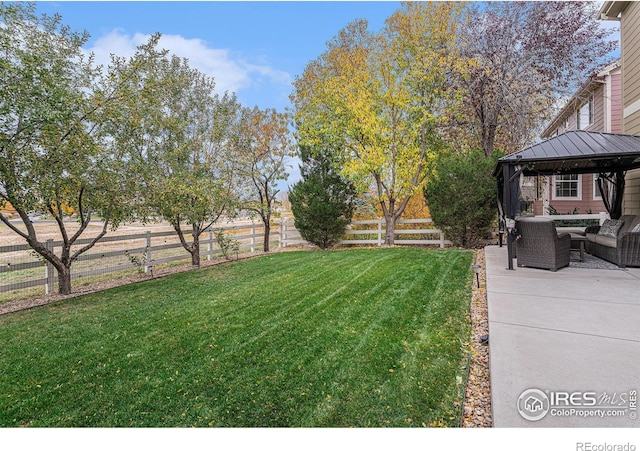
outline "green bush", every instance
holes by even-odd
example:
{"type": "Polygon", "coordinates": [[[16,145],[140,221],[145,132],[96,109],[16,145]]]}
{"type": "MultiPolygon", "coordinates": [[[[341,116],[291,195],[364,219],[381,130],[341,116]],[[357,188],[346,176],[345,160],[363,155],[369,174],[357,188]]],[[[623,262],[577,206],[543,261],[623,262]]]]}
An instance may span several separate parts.
{"type": "Polygon", "coordinates": [[[303,179],[294,185],[291,189],[289,195],[295,226],[305,240],[318,246],[324,250],[338,243],[344,234],[346,227],[350,224],[355,207],[356,191],[352,183],[342,178],[337,172],[329,157],[321,155],[311,155],[301,150],[302,161],[301,172],[303,179]]]}
{"type": "Polygon", "coordinates": [[[492,157],[485,157],[481,151],[477,151],[440,154],[436,162],[433,173],[426,183],[424,194],[434,223],[443,230],[447,238],[457,246],[468,247],[477,246],[497,216],[496,183],[492,173],[499,155],[495,152],[492,157]]]}
{"type": "Polygon", "coordinates": [[[226,233],[224,229],[216,229],[215,232],[215,238],[225,258],[228,260],[231,258],[230,253],[235,250],[239,248],[239,242],[235,239],[234,239],[232,234],[226,233]]]}

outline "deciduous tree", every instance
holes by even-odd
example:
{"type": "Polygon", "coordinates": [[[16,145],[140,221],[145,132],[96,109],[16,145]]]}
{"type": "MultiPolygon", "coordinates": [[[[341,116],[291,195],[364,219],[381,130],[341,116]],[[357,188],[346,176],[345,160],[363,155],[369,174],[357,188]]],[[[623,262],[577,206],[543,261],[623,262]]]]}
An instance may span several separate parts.
{"type": "Polygon", "coordinates": [[[608,39],[611,31],[603,29],[596,19],[596,5],[592,2],[546,2],[490,2],[468,6],[467,17],[460,29],[458,38],[461,52],[470,62],[452,76],[452,83],[461,95],[458,113],[453,118],[454,130],[458,131],[458,143],[481,148],[488,157],[496,147],[508,152],[517,150],[534,138],[541,125],[553,116],[553,106],[559,96],[568,96],[588,77],[601,68],[617,43],[608,39]]]}
{"type": "Polygon", "coordinates": [[[161,218],[169,222],[177,233],[182,245],[190,254],[194,266],[200,266],[200,236],[224,214],[234,211],[234,159],[231,151],[238,142],[236,134],[240,108],[234,95],[214,93],[214,79],[190,67],[187,60],[174,56],[164,56],[138,72],[140,77],[133,81],[132,94],[123,104],[114,124],[115,144],[130,163],[130,178],[139,196],[138,213],[145,218],[161,218]],[[185,236],[184,226],[190,227],[191,239],[185,236]]]}
{"type": "Polygon", "coordinates": [[[28,243],[31,248],[57,269],[59,293],[66,294],[71,291],[71,265],[83,253],[90,249],[107,231],[109,225],[114,227],[130,214],[121,169],[122,162],[109,152],[102,134],[106,106],[118,97],[119,91],[100,91],[101,74],[90,58],[86,58],[81,48],[88,38],[87,33],[78,33],[63,25],[59,16],[36,15],[33,4],[0,3],[0,154],[0,203],[13,205],[23,224],[11,223],[4,214],[0,214],[0,220],[28,243]],[[57,253],[39,236],[29,217],[30,212],[47,213],[55,219],[60,234],[61,250],[57,253]],[[102,230],[95,237],[84,239],[87,228],[95,213],[99,214],[103,222],[102,230]],[[77,226],[71,226],[65,219],[65,213],[70,207],[77,215],[77,226]]]}
{"type": "Polygon", "coordinates": [[[459,5],[450,3],[407,3],[388,19],[382,33],[369,32],[366,21],[357,21],[347,26],[329,43],[326,52],[307,66],[303,74],[294,83],[295,91],[291,98],[296,108],[296,120],[301,143],[315,146],[327,142],[340,142],[342,172],[365,189],[373,180],[377,191],[377,198],[386,221],[386,244],[394,244],[395,222],[402,214],[409,200],[423,185],[429,160],[439,149],[439,131],[447,102],[450,70],[458,63],[454,46],[459,5]]]}
{"type": "Polygon", "coordinates": [[[241,129],[240,142],[236,156],[238,165],[238,172],[243,181],[240,199],[243,207],[257,214],[263,222],[264,226],[263,250],[268,253],[272,217],[276,203],[276,197],[279,191],[278,182],[287,179],[286,165],[289,159],[296,155],[293,136],[289,128],[290,119],[288,113],[280,113],[273,109],[262,110],[256,107],[252,109],[244,109],[241,129]]]}

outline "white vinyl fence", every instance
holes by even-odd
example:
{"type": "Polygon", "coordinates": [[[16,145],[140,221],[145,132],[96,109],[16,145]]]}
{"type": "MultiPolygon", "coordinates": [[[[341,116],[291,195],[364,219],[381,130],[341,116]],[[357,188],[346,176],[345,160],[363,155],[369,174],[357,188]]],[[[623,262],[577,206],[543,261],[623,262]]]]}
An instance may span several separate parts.
{"type": "MultiPolygon", "coordinates": [[[[72,266],[72,278],[74,285],[98,282],[137,273],[153,274],[154,270],[171,264],[189,262],[191,256],[182,246],[175,231],[143,231],[124,235],[107,235],[97,242],[93,248],[79,257],[72,266]]],[[[57,287],[57,273],[54,267],[39,256],[27,244],[0,246],[0,302],[34,295],[54,293],[57,287]]],[[[253,252],[263,248],[264,226],[259,222],[244,221],[224,226],[214,226],[200,237],[201,259],[208,260],[223,255],[215,238],[215,231],[221,229],[238,241],[238,246],[232,253],[253,252]]],[[[396,228],[396,245],[435,245],[441,247],[451,244],[439,229],[430,228],[431,219],[398,220],[396,228]]],[[[385,221],[381,218],[375,220],[355,221],[350,225],[341,244],[348,245],[383,245],[385,240],[385,221]]],[[[293,222],[284,220],[271,229],[270,244],[282,247],[307,244],[295,228],[293,222]]],[[[47,240],[46,245],[55,251],[61,246],[61,241],[47,240]]],[[[86,245],[91,239],[79,239],[76,246],[86,245]]],[[[191,236],[190,230],[184,230],[187,241],[191,236]]]]}
{"type": "MultiPolygon", "coordinates": [[[[405,219],[396,221],[395,238],[395,245],[436,245],[442,248],[453,243],[445,239],[443,232],[439,229],[429,227],[432,223],[432,219],[405,219]]],[[[373,245],[382,246],[385,241],[386,224],[384,218],[379,218],[372,220],[353,221],[347,229],[345,238],[339,243],[343,245],[373,245]]],[[[306,244],[294,226],[293,221],[285,221],[280,224],[279,232],[281,237],[281,246],[306,244]]]]}
{"type": "MultiPolygon", "coordinates": [[[[79,256],[72,266],[72,280],[84,280],[91,282],[117,277],[114,273],[152,273],[154,269],[177,262],[189,262],[192,256],[183,248],[175,231],[144,232],[123,235],[107,235],[98,241],[95,246],[85,253],[79,256]]],[[[54,267],[39,256],[26,244],[0,246],[0,301],[15,297],[1,294],[24,290],[26,295],[48,294],[56,292],[57,274],[54,267]]],[[[264,227],[261,223],[245,222],[225,226],[213,227],[200,236],[201,259],[208,260],[223,254],[215,238],[215,230],[222,229],[238,241],[238,246],[232,253],[253,252],[263,248],[264,227]]],[[[61,241],[47,240],[46,245],[55,251],[62,245],[61,241]]],[[[79,239],[76,243],[78,247],[89,243],[91,239],[79,239]]],[[[278,245],[278,238],[274,232],[271,237],[271,245],[278,245]]],[[[191,231],[185,229],[185,238],[190,241],[191,231]]]]}

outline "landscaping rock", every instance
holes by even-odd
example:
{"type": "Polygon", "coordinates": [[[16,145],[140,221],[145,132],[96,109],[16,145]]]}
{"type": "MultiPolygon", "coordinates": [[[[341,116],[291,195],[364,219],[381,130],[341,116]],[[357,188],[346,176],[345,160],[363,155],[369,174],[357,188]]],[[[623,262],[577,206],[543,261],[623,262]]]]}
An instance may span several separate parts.
{"type": "Polygon", "coordinates": [[[488,340],[482,339],[489,336],[486,288],[486,279],[484,249],[477,251],[474,264],[479,265],[479,288],[474,281],[472,286],[471,315],[471,320],[473,331],[473,340],[471,344],[471,358],[466,390],[462,423],[462,427],[492,427],[490,378],[489,369],[489,347],[488,340]]]}

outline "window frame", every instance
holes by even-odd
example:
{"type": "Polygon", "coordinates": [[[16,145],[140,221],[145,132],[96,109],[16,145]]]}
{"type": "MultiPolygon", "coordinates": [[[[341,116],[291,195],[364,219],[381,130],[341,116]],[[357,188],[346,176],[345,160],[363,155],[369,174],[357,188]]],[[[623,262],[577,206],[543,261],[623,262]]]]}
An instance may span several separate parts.
{"type": "Polygon", "coordinates": [[[562,175],[554,175],[553,180],[552,200],[563,200],[582,201],[582,178],[581,174],[564,174],[562,175]],[[557,195],[558,186],[558,182],[564,183],[569,182],[577,182],[576,191],[577,196],[561,196],[557,195]],[[575,180],[562,180],[557,178],[561,177],[565,177],[566,176],[571,177],[575,176],[578,178],[575,180]]]}
{"type": "Polygon", "coordinates": [[[578,130],[584,130],[593,124],[595,120],[594,101],[594,97],[593,92],[586,101],[582,103],[576,111],[576,125],[578,130]],[[581,118],[585,117],[587,123],[582,124],[581,118]]]}
{"type": "Polygon", "coordinates": [[[602,197],[601,192],[598,196],[599,189],[598,182],[597,184],[598,177],[595,173],[592,178],[593,178],[593,200],[602,200],[602,197]]]}

